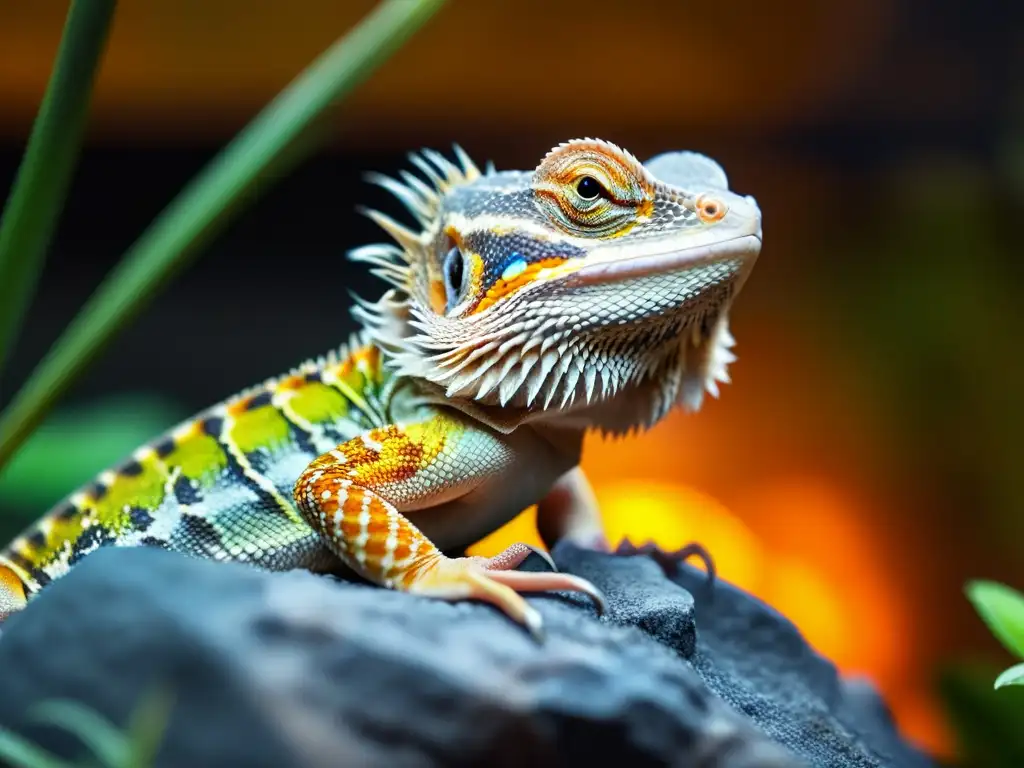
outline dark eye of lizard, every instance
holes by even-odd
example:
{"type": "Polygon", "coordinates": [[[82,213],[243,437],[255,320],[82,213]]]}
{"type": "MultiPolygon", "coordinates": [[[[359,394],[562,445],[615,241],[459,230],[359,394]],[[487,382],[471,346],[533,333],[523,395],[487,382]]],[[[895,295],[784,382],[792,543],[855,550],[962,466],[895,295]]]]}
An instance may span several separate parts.
{"type": "Polygon", "coordinates": [[[585,176],[578,181],[576,190],[580,197],[586,200],[592,200],[601,195],[604,191],[600,183],[592,177],[585,176]]]}
{"type": "Polygon", "coordinates": [[[465,269],[464,260],[461,252],[457,247],[453,247],[448,251],[443,264],[443,271],[445,279],[447,298],[447,304],[449,309],[458,303],[462,291],[465,269]]]}

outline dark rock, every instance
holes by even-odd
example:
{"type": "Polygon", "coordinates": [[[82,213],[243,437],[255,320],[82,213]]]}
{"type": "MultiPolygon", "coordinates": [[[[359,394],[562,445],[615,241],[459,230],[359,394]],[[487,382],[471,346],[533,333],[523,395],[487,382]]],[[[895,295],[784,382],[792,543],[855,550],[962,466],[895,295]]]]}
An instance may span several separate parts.
{"type": "Polygon", "coordinates": [[[901,739],[887,708],[868,681],[840,679],[835,666],[812,649],[791,622],[769,606],[728,583],[719,581],[709,588],[705,572],[683,564],[672,578],[682,607],[696,618],[696,639],[681,638],[674,626],[665,631],[650,615],[662,613],[659,604],[668,600],[673,586],[650,558],[623,558],[639,561],[631,566],[622,563],[608,569],[607,556],[562,544],[552,553],[559,568],[590,578],[603,587],[609,584],[610,611],[615,618],[626,616],[656,639],[687,657],[713,692],[811,765],[856,768],[863,766],[891,766],[926,768],[934,763],[901,739]],[[662,594],[658,602],[645,598],[652,590],[662,594]],[[626,586],[623,579],[629,567],[632,585],[626,586]],[[607,569],[614,573],[609,579],[599,577],[607,569]]]}
{"type": "Polygon", "coordinates": [[[638,766],[797,766],[799,754],[815,765],[926,765],[900,741],[871,698],[849,696],[828,663],[812,654],[788,624],[734,589],[718,585],[712,609],[669,580],[647,558],[620,558],[561,547],[554,554],[562,567],[594,580],[610,597],[611,617],[598,622],[584,600],[556,595],[531,598],[546,621],[547,640],[540,646],[489,606],[450,604],[300,572],[272,574],[241,565],[214,563],[156,550],[102,550],[90,556],[5,624],[0,641],[0,722],[62,756],[75,756],[80,746],[62,732],[29,724],[25,713],[33,703],[55,698],[75,698],[121,724],[153,682],[167,681],[175,693],[175,710],[157,762],[162,766],[569,766],[600,760],[638,766]],[[731,637],[754,628],[759,637],[731,637]]]}

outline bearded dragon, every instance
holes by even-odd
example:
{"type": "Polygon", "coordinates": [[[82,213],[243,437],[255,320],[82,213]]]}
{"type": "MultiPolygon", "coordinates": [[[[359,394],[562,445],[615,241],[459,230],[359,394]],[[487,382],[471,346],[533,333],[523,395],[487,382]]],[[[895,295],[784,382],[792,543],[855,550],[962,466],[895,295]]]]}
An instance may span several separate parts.
{"type": "Polygon", "coordinates": [[[361,328],[342,348],[215,405],[157,439],[61,502],[0,552],[0,618],[11,614],[101,546],[155,546],[206,558],[244,562],[272,570],[303,568],[322,573],[343,565],[376,585],[451,601],[486,600],[537,635],[542,619],[522,593],[570,589],[603,601],[596,587],[567,573],[516,570],[533,549],[521,543],[492,558],[455,556],[535,503],[544,542],[565,538],[607,550],[594,497],[579,467],[584,433],[623,434],[653,426],[675,406],[693,411],[727,379],[733,341],[728,329],[728,311],[761,250],[761,214],[754,198],[729,192],[726,174],[716,162],[695,152],[670,152],[645,163],[605,140],[580,139],[557,145],[530,171],[480,170],[457,145],[453,161],[430,149],[409,156],[422,177],[403,170],[397,178],[371,173],[369,180],[392,192],[417,221],[413,229],[374,209],[365,211],[394,241],[360,247],[348,254],[391,285],[376,302],[357,298],[352,311],[361,328]]]}

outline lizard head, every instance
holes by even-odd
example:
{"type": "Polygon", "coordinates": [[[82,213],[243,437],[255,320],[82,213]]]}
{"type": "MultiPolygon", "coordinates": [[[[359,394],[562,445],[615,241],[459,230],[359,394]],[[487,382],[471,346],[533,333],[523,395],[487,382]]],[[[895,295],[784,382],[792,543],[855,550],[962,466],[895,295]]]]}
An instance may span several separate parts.
{"type": "Polygon", "coordinates": [[[451,401],[482,411],[498,411],[503,424],[545,418],[595,425],[614,434],[653,424],[675,405],[698,409],[706,390],[715,395],[732,359],[727,313],[761,249],[761,215],[754,199],[729,192],[725,174],[715,162],[694,152],[667,153],[645,164],[609,142],[585,139],[563,143],[546,154],[533,172],[481,172],[456,146],[457,164],[430,150],[411,157],[427,181],[405,172],[401,181],[376,174],[373,179],[402,199],[421,225],[415,232],[376,211],[368,212],[398,243],[354,250],[353,255],[395,286],[376,303],[360,302],[355,310],[398,372],[419,379],[451,401]]]}

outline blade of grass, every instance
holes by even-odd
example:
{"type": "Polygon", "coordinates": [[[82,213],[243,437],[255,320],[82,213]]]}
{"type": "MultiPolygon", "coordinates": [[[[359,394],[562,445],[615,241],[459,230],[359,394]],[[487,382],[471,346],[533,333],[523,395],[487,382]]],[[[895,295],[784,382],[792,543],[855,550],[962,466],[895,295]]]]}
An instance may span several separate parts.
{"type": "Polygon", "coordinates": [[[159,749],[169,725],[175,697],[167,686],[159,686],[150,690],[136,708],[132,715],[128,728],[128,748],[125,768],[149,766],[155,762],[159,749]]]}
{"type": "Polygon", "coordinates": [[[75,767],[61,760],[46,752],[28,740],[6,729],[0,728],[0,760],[13,768],[73,768],[75,767]]]}
{"type": "Polygon", "coordinates": [[[132,246],[39,365],[0,420],[0,470],[52,406],[115,335],[151,300],[166,281],[232,220],[241,209],[309,152],[315,142],[300,142],[315,119],[365,79],[440,8],[445,0],[384,0],[343,38],[333,44],[279,95],[205,168],[196,176],[132,246]]]}
{"type": "Polygon", "coordinates": [[[0,372],[3,368],[36,287],[50,239],[65,198],[84,133],[93,85],[116,6],[116,0],[73,0],[68,11],[54,67],[30,136],[24,156],[0,219],[0,372]]]}
{"type": "Polygon", "coordinates": [[[116,726],[97,712],[76,701],[66,700],[51,700],[42,702],[31,709],[30,714],[33,720],[61,728],[75,735],[99,760],[103,766],[117,766],[125,764],[128,753],[127,739],[116,726]]]}

